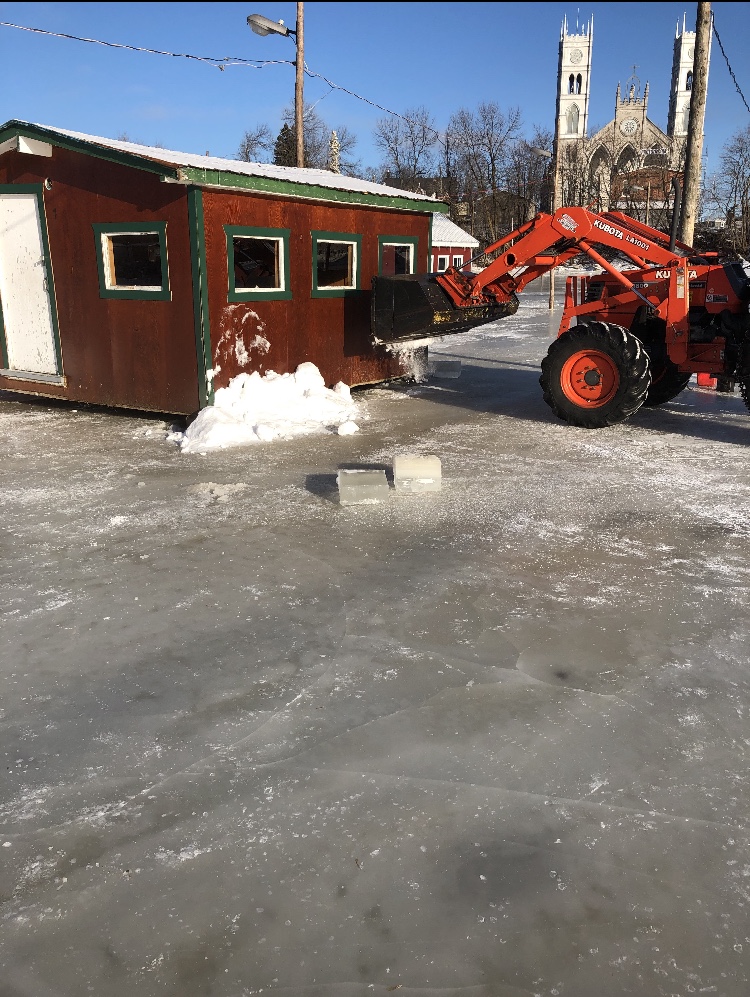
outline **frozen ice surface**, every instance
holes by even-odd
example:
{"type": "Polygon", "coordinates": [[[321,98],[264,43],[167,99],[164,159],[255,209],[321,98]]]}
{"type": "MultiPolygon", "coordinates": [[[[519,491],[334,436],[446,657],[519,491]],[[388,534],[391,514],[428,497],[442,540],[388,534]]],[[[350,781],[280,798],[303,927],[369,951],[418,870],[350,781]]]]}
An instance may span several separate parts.
{"type": "Polygon", "coordinates": [[[396,490],[407,492],[421,492],[440,491],[442,482],[442,471],[440,459],[435,456],[429,456],[407,455],[395,455],[393,462],[394,484],[396,490]]]}
{"type": "Polygon", "coordinates": [[[388,499],[390,490],[385,471],[374,469],[340,469],[337,478],[340,504],[370,504],[384,501],[388,499]]]}
{"type": "Polygon", "coordinates": [[[273,444],[185,454],[164,442],[170,427],[159,420],[0,395],[0,626],[0,925],[1,997],[184,997],[430,995],[457,997],[600,997],[604,995],[746,997],[750,990],[750,779],[748,765],[750,598],[750,418],[739,397],[689,387],[672,402],[598,433],[557,422],[541,400],[538,367],[557,326],[542,290],[524,294],[516,316],[430,345],[431,359],[461,360],[461,379],[363,390],[354,397],[370,414],[360,434],[277,438],[273,444]],[[334,499],[337,467],[388,467],[395,455],[435,454],[450,471],[450,488],[410,499],[339,508],[334,499]]]}

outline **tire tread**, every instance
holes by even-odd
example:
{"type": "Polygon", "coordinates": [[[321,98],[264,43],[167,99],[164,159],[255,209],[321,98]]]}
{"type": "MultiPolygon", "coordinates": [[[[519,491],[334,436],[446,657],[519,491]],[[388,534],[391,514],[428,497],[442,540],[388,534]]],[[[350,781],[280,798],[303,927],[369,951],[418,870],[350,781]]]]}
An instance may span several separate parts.
{"type": "Polygon", "coordinates": [[[651,382],[649,358],[638,339],[622,326],[603,322],[591,322],[584,325],[576,326],[559,336],[551,345],[542,363],[540,381],[545,401],[560,419],[583,428],[601,428],[619,423],[630,417],[644,404],[651,382]],[[560,374],[564,363],[573,353],[585,349],[595,349],[608,354],[616,362],[620,376],[620,385],[615,395],[607,404],[597,408],[587,409],[572,402],[564,395],[560,382],[560,374]]]}

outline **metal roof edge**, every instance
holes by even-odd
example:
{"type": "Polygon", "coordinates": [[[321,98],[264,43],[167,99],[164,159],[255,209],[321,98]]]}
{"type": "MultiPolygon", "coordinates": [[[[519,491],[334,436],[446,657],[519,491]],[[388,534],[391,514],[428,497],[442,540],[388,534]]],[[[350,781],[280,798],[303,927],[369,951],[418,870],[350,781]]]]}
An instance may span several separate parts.
{"type": "Polygon", "coordinates": [[[301,182],[196,167],[171,165],[159,160],[157,151],[153,159],[143,155],[114,149],[96,142],[72,137],[51,128],[12,118],[0,126],[0,142],[21,135],[46,141],[58,147],[157,175],[168,181],[216,189],[230,189],[262,192],[290,197],[371,206],[387,207],[424,213],[448,213],[449,207],[441,202],[414,199],[398,193],[387,195],[347,190],[301,182]]]}
{"type": "Polygon", "coordinates": [[[393,196],[332,188],[306,183],[206,169],[197,167],[180,167],[178,171],[178,182],[219,190],[253,191],[291,197],[379,207],[385,207],[431,214],[436,211],[447,212],[449,206],[426,200],[416,200],[397,194],[393,196]]]}
{"type": "Polygon", "coordinates": [[[15,119],[11,119],[0,126],[0,141],[21,135],[42,140],[64,149],[81,153],[112,162],[176,180],[179,172],[176,167],[138,155],[117,150],[96,143],[70,137],[50,128],[15,119]]]}

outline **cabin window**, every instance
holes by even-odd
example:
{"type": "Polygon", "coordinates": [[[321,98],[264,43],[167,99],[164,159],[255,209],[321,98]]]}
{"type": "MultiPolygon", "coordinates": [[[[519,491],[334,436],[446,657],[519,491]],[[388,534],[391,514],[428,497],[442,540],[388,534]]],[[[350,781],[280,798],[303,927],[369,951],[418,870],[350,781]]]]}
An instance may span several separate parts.
{"type": "Polygon", "coordinates": [[[416,261],[418,242],[418,237],[404,236],[379,236],[378,240],[379,256],[379,274],[390,276],[410,274],[414,273],[416,269],[416,261]]]}
{"type": "Polygon", "coordinates": [[[168,300],[170,296],[167,261],[166,222],[152,223],[94,224],[101,297],[168,300]]]}
{"type": "Polygon", "coordinates": [[[228,301],[235,302],[250,300],[289,300],[291,296],[289,258],[289,243],[290,229],[266,229],[253,227],[224,225],[227,245],[228,301]]]}
{"type": "Polygon", "coordinates": [[[360,280],[361,236],[341,233],[323,232],[312,232],[312,297],[332,297],[343,296],[360,288],[360,280]]]}
{"type": "Polygon", "coordinates": [[[437,271],[441,272],[445,271],[448,267],[448,262],[449,260],[448,256],[439,255],[437,258],[437,271]]]}
{"type": "Polygon", "coordinates": [[[453,256],[453,260],[452,264],[454,268],[459,269],[464,265],[464,260],[462,256],[453,256]]]}

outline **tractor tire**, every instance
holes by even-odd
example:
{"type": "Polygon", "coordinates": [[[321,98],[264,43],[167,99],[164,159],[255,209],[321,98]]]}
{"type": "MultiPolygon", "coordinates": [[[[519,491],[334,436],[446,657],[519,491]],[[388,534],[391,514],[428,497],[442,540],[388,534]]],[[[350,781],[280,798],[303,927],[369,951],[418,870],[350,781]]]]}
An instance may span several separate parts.
{"type": "Polygon", "coordinates": [[[651,381],[648,355],[637,338],[622,326],[601,322],[592,322],[569,329],[553,342],[542,364],[541,384],[545,401],[560,419],[583,428],[600,428],[620,423],[635,413],[644,403],[651,381]]]}
{"type": "Polygon", "coordinates": [[[652,380],[646,398],[643,404],[647,407],[654,407],[665,403],[676,397],[688,384],[692,375],[689,373],[681,372],[676,365],[668,359],[662,363],[660,370],[651,360],[652,380]]]}

